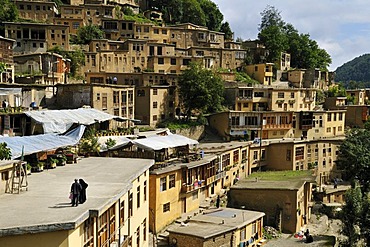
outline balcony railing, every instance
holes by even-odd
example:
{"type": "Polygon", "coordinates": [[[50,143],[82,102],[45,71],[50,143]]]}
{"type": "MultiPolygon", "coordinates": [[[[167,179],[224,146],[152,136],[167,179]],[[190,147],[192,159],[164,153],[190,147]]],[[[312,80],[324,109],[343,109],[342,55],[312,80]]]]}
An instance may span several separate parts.
{"type": "Polygon", "coordinates": [[[181,192],[184,193],[188,193],[196,190],[201,188],[205,186],[206,184],[204,180],[200,180],[198,181],[193,183],[189,185],[183,184],[182,189],[181,187],[181,192]]]}
{"type": "Polygon", "coordinates": [[[209,185],[216,181],[220,180],[222,178],[226,177],[226,171],[224,171],[222,172],[217,174],[211,177],[207,178],[206,183],[206,185],[209,185]]]}
{"type": "Polygon", "coordinates": [[[292,128],[292,124],[267,124],[263,126],[263,129],[290,129],[292,128]]]}

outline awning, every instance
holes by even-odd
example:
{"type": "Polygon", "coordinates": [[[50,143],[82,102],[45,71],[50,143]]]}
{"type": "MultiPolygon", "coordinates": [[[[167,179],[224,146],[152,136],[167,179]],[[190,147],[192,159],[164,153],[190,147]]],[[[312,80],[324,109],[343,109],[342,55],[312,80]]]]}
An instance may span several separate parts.
{"type": "Polygon", "coordinates": [[[62,110],[50,110],[32,111],[28,111],[24,113],[38,123],[42,124],[45,134],[50,133],[64,133],[74,124],[90,125],[96,123],[107,121],[115,118],[115,116],[93,108],[78,108],[80,109],[62,110]]]}
{"type": "Polygon", "coordinates": [[[132,143],[137,146],[143,149],[148,150],[160,150],[166,148],[171,148],[183,146],[188,145],[195,145],[199,144],[199,142],[195,140],[179,135],[175,134],[170,134],[172,135],[162,136],[153,136],[148,138],[142,139],[133,140],[132,143]]]}
{"type": "Polygon", "coordinates": [[[133,122],[137,122],[138,123],[142,121],[138,119],[133,119],[125,117],[118,116],[114,116],[114,120],[121,122],[129,121],[133,122]]]}
{"type": "Polygon", "coordinates": [[[43,151],[52,150],[63,147],[74,145],[78,143],[82,136],[86,127],[82,125],[70,131],[64,135],[52,134],[43,134],[41,135],[8,137],[0,137],[0,143],[6,142],[11,151],[13,160],[22,156],[22,148],[23,150],[23,154],[27,155],[43,151]]]}

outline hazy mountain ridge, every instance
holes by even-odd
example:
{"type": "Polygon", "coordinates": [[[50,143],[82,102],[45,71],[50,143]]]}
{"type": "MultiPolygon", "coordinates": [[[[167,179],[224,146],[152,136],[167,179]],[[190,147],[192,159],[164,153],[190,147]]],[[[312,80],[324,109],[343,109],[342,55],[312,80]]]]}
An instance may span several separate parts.
{"type": "Polygon", "coordinates": [[[347,85],[349,81],[364,82],[368,82],[365,84],[370,84],[370,54],[364,54],[358,57],[357,57],[350,61],[345,63],[341,66],[336,69],[335,74],[336,72],[335,80],[338,82],[342,82],[347,85]]]}

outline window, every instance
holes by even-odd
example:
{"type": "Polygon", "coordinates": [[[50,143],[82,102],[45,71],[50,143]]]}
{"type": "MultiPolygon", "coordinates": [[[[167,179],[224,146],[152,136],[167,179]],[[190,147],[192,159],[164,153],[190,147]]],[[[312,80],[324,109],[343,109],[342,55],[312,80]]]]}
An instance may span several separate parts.
{"type": "Polygon", "coordinates": [[[129,203],[128,207],[129,205],[128,211],[129,209],[129,217],[132,217],[133,215],[133,195],[131,192],[129,195],[129,203]]]}
{"type": "Polygon", "coordinates": [[[153,30],[154,34],[159,34],[159,29],[156,28],[153,30]]]}
{"type": "Polygon", "coordinates": [[[171,174],[170,176],[169,174],[169,189],[173,188],[174,186],[175,188],[175,174],[171,174]]]}
{"type": "Polygon", "coordinates": [[[278,92],[278,98],[284,98],[284,92],[278,92]]]}
{"type": "Polygon", "coordinates": [[[254,151],[253,154],[253,158],[254,160],[258,160],[258,151],[254,151]]]}
{"type": "Polygon", "coordinates": [[[170,211],[170,202],[166,203],[163,205],[163,212],[167,212],[170,211]]]}
{"type": "Polygon", "coordinates": [[[118,104],[119,102],[119,91],[113,91],[113,102],[114,104],[118,104]]]}
{"type": "Polygon", "coordinates": [[[138,186],[137,189],[137,208],[141,207],[140,206],[140,186],[138,186]]]}
{"type": "Polygon", "coordinates": [[[338,129],[338,131],[342,131],[342,126],[339,126],[338,129]]]}
{"type": "Polygon", "coordinates": [[[236,165],[239,161],[239,150],[235,150],[233,153],[233,165],[236,165]]]}
{"type": "Polygon", "coordinates": [[[162,34],[167,34],[167,30],[163,29],[162,30],[162,34]]]}
{"type": "Polygon", "coordinates": [[[253,223],[252,224],[252,235],[254,235],[257,231],[256,226],[256,222],[255,222],[253,223]]]}
{"type": "Polygon", "coordinates": [[[222,156],[222,166],[225,167],[229,165],[230,165],[230,154],[226,154],[222,156]]]}
{"type": "Polygon", "coordinates": [[[153,95],[158,95],[158,89],[153,89],[153,95]]]}
{"type": "Polygon", "coordinates": [[[291,96],[289,97],[294,98],[294,92],[291,92],[291,96]]]}
{"type": "Polygon", "coordinates": [[[145,95],[145,90],[138,90],[137,92],[137,96],[140,97],[146,96],[145,95]]]}
{"type": "Polygon", "coordinates": [[[136,230],[137,237],[136,241],[137,245],[137,247],[140,247],[140,225],[136,230]]]}
{"type": "Polygon", "coordinates": [[[343,119],[343,113],[339,113],[339,121],[342,121],[343,119]]]}
{"type": "Polygon", "coordinates": [[[120,221],[121,225],[124,225],[125,219],[125,201],[122,201],[120,205],[120,221]]]}
{"type": "Polygon", "coordinates": [[[164,177],[160,178],[160,191],[163,192],[161,191],[166,191],[167,189],[167,177],[164,177]]]}
{"type": "Polygon", "coordinates": [[[191,59],[183,59],[183,65],[189,65],[191,61],[191,59]]]}
{"type": "Polygon", "coordinates": [[[327,121],[331,121],[331,113],[328,113],[327,116],[327,121]]]}
{"type": "Polygon", "coordinates": [[[107,109],[107,93],[102,93],[102,107],[103,109],[107,109]]]}
{"type": "Polygon", "coordinates": [[[296,160],[300,160],[304,159],[304,147],[297,147],[295,150],[295,158],[296,160]]]}
{"type": "Polygon", "coordinates": [[[173,65],[176,65],[176,58],[171,58],[170,62],[172,66],[173,65]]]}
{"type": "Polygon", "coordinates": [[[80,26],[81,25],[77,22],[73,22],[72,25],[73,29],[78,29],[80,26]]]}
{"type": "Polygon", "coordinates": [[[143,240],[146,241],[146,234],[147,236],[146,231],[147,231],[146,224],[146,217],[143,222],[143,240]]]}
{"type": "Polygon", "coordinates": [[[155,110],[158,106],[158,104],[155,100],[155,102],[153,102],[153,108],[155,108],[155,110]]]}
{"type": "Polygon", "coordinates": [[[264,97],[264,93],[262,92],[254,92],[254,97],[264,97]]]}
{"type": "Polygon", "coordinates": [[[265,160],[266,158],[266,150],[262,150],[261,156],[261,160],[265,160]]]}
{"type": "Polygon", "coordinates": [[[157,117],[158,119],[157,115],[153,115],[153,121],[157,121],[157,117]]]}
{"type": "Polygon", "coordinates": [[[287,150],[286,151],[286,161],[291,161],[291,150],[289,149],[287,150]]]}
{"type": "Polygon", "coordinates": [[[164,64],[164,58],[158,58],[158,64],[164,64]]]}
{"type": "Polygon", "coordinates": [[[238,117],[232,117],[231,120],[231,125],[240,125],[240,118],[238,117]]]}
{"type": "Polygon", "coordinates": [[[147,199],[147,181],[144,181],[144,186],[143,191],[144,201],[148,200],[147,199]]]}
{"type": "Polygon", "coordinates": [[[282,104],[278,104],[278,108],[282,108],[282,104]]]}
{"type": "Polygon", "coordinates": [[[245,117],[245,125],[257,125],[257,117],[245,117]]]}
{"type": "Polygon", "coordinates": [[[327,133],[330,133],[331,131],[331,127],[328,127],[326,130],[327,133]]]}

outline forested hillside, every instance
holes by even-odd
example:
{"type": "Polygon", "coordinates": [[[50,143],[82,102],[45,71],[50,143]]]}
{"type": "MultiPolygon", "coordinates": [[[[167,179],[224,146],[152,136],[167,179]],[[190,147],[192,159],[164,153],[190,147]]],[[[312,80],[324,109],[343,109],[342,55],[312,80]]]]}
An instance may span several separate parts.
{"type": "Polygon", "coordinates": [[[363,87],[367,85],[370,85],[370,54],[366,54],[359,56],[337,68],[336,73],[335,80],[338,82],[343,82],[344,85],[348,87],[348,86],[351,87],[351,84],[358,84],[358,87],[363,87]],[[358,83],[353,83],[356,82],[358,83]]]}

